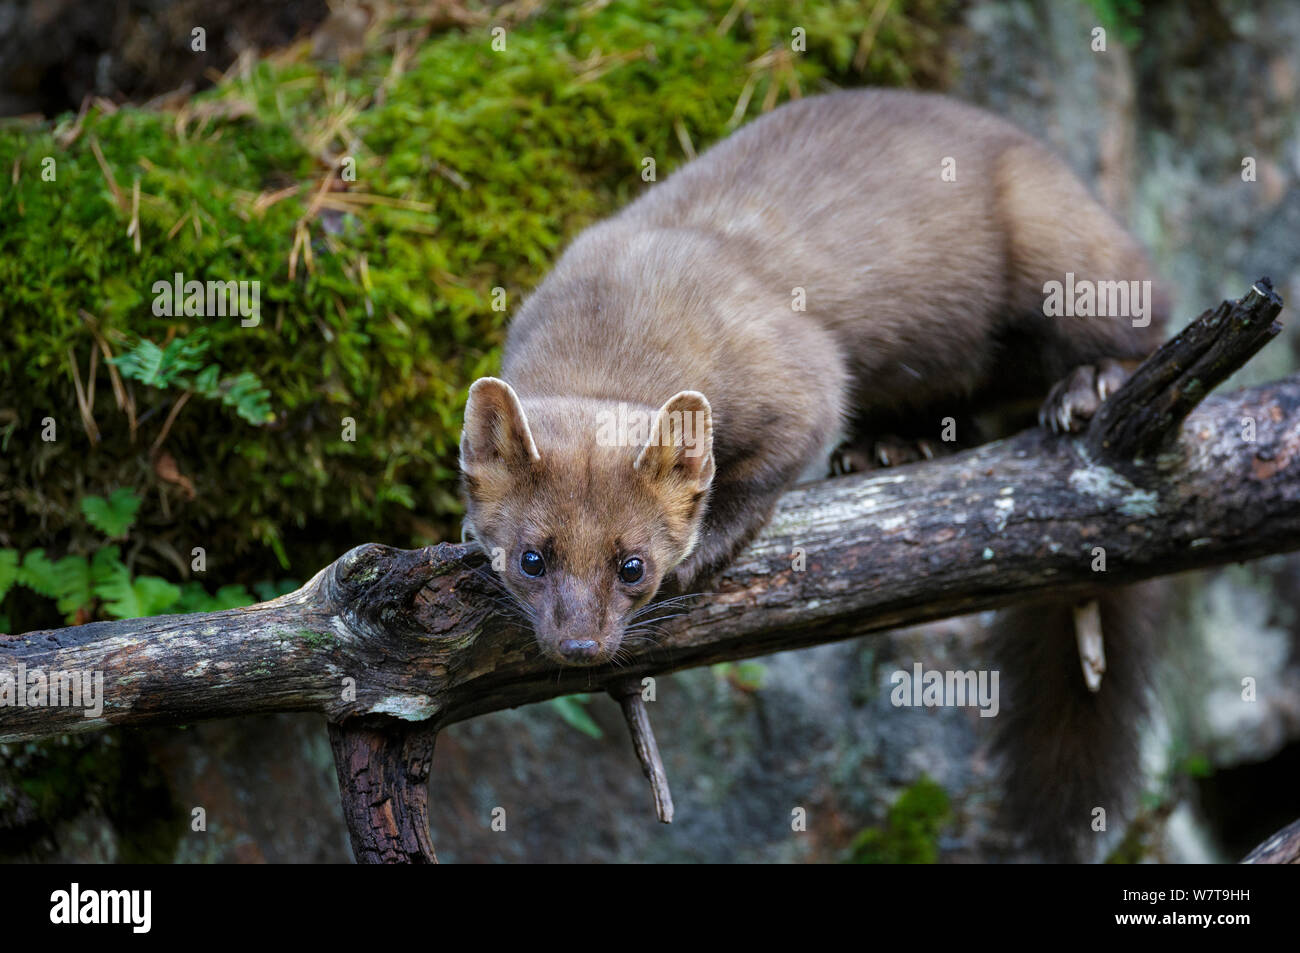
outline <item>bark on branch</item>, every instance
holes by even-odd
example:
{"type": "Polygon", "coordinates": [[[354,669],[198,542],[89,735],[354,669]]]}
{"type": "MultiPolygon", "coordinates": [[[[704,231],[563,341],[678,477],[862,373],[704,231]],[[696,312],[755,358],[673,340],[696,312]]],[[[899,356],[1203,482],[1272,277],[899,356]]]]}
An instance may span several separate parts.
{"type": "MultiPolygon", "coordinates": [[[[0,672],[103,672],[103,712],[92,718],[76,707],[0,705],[0,742],[117,725],[172,724],[274,711],[317,711],[329,718],[348,820],[359,860],[433,860],[421,795],[435,732],[444,725],[490,711],[602,687],[627,700],[627,684],[647,675],[807,646],[1020,601],[1045,588],[1061,594],[1300,549],[1300,375],[1219,397],[1201,399],[1270,338],[1281,303],[1263,278],[1242,300],[1207,312],[1142,366],[1079,438],[1058,438],[1037,429],[951,457],[803,486],[787,493],[772,521],[689,613],[672,621],[659,644],[632,647],[620,668],[561,668],[539,655],[530,634],[495,614],[497,594],[481,556],[469,546],[445,544],[409,552],[371,543],[352,549],[294,593],[268,603],[224,612],[109,622],[0,637],[0,672]],[[1095,548],[1104,547],[1106,573],[1093,572],[1095,548]]],[[[647,721],[631,702],[628,717],[649,775],[658,761],[647,721]]],[[[660,812],[672,810],[665,784],[655,790],[660,812]]]]}

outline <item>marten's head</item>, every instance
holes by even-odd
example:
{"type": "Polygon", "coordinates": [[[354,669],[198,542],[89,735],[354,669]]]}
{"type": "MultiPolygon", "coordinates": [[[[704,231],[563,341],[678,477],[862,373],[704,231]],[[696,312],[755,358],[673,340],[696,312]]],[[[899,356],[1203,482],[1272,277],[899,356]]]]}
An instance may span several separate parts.
{"type": "Polygon", "coordinates": [[[689,555],[696,541],[714,471],[709,401],[697,391],[680,391],[659,408],[579,398],[541,398],[522,401],[510,385],[496,378],[481,378],[470,387],[460,451],[466,529],[490,555],[496,576],[519,604],[546,655],[568,664],[593,665],[611,660],[629,633],[637,633],[636,613],[652,599],[665,575],[689,555]]]}

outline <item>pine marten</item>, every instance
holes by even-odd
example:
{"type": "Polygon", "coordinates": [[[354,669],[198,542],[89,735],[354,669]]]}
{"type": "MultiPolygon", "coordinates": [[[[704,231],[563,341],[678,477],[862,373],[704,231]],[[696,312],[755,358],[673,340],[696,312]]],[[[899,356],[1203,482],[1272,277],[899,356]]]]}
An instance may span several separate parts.
{"type": "MultiPolygon", "coordinates": [[[[566,664],[597,665],[616,659],[631,618],[661,591],[692,592],[728,562],[768,519],[779,496],[848,436],[836,458],[845,469],[902,462],[944,448],[939,436],[943,418],[1015,420],[1016,408],[1041,406],[1040,421],[1058,431],[1078,430],[1133,366],[1159,343],[1167,306],[1142,249],[1052,152],[1003,120],[939,95],[861,89],[794,101],[741,128],[610,218],[582,232],[519,309],[509,328],[500,378],[481,378],[469,388],[460,458],[467,533],[498,558],[501,580],[524,610],[543,653],[566,664]],[[1137,281],[1125,314],[1059,315],[1049,304],[1049,287],[1137,281]]],[[[1011,613],[1000,637],[1004,661],[1036,667],[1011,675],[1002,739],[1013,797],[1038,845],[1074,857],[1097,804],[1113,815],[1123,807],[1124,780],[1105,760],[1119,758],[1122,773],[1137,757],[1131,716],[1142,690],[1123,660],[1134,615],[1113,609],[1122,593],[1101,597],[1109,676],[1095,695],[1084,686],[1069,604],[1011,613]],[[1047,693],[1034,693],[1042,668],[1053,671],[1047,693]]],[[[991,437],[969,425],[964,442],[991,437]]]]}

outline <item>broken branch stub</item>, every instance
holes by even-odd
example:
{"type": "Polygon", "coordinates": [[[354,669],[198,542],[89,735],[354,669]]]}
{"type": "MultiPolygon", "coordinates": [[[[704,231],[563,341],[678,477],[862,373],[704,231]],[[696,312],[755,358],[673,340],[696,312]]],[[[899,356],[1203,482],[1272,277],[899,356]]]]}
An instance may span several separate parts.
{"type": "Polygon", "coordinates": [[[611,685],[608,690],[611,696],[620,703],[632,739],[634,748],[644,775],[649,783],[658,820],[663,823],[672,823],[674,808],[665,770],[644,699],[640,683],[634,680],[626,680],[611,685]]]}
{"type": "Polygon", "coordinates": [[[1282,330],[1275,319],[1284,306],[1268,277],[1261,277],[1241,299],[1223,302],[1216,308],[1207,310],[1142,363],[1118,391],[1102,403],[1086,432],[1085,444],[1096,460],[1119,465],[1131,473],[1142,460],[1154,458],[1176,440],[1185,417],[1209,394],[1282,330]]]}
{"type": "Polygon", "coordinates": [[[364,864],[437,863],[427,820],[428,781],[437,730],[427,724],[383,724],[356,719],[342,723],[329,723],[328,727],[340,788],[340,797],[355,859],[364,864]]]}

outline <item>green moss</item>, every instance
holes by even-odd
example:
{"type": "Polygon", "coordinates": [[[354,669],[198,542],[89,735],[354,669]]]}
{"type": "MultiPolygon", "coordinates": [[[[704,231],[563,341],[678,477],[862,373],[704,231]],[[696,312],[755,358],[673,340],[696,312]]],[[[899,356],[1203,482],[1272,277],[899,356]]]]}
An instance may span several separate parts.
{"type": "Polygon", "coordinates": [[[1140,24],[1143,14],[1143,3],[1139,0],[1085,0],[1085,5],[1089,7],[1097,18],[1100,25],[1112,32],[1121,43],[1131,47],[1137,45],[1142,38],[1142,30],[1140,24]]]}
{"type": "MultiPolygon", "coordinates": [[[[683,138],[700,150],[767,106],[835,84],[935,84],[946,68],[940,32],[953,0],[922,0],[871,24],[876,1],[818,2],[641,0],[552,9],[508,27],[506,51],[492,52],[488,27],[436,34],[395,69],[391,31],[374,31],[366,54],[347,69],[308,61],[305,47],[241,70],[176,113],[127,108],[45,123],[0,123],[0,324],[5,340],[0,352],[0,485],[6,490],[0,533],[14,549],[89,555],[99,545],[78,518],[78,500],[126,486],[143,500],[130,541],[132,570],[180,580],[191,545],[205,546],[213,582],[252,584],[292,570],[309,574],[357,542],[378,539],[402,545],[456,537],[455,452],[467,384],[496,367],[507,316],[575,232],[642,192],[641,158],[654,155],[661,178],[686,159],[683,138]],[[187,280],[260,281],[261,324],[243,328],[238,318],[155,316],[153,286],[180,272],[187,280]],[[119,407],[103,351],[119,356],[147,341],[178,356],[194,352],[199,335],[226,388],[242,375],[256,413],[198,372],[127,379],[119,407]],[[98,443],[88,439],[78,407],[73,365],[94,400],[98,443]],[[807,53],[790,54],[791,30],[806,30],[807,53]],[[149,451],[166,430],[162,444],[181,479],[149,451]],[[862,70],[853,65],[862,36],[874,36],[862,70]],[[356,181],[339,181],[344,158],[355,161],[356,181]],[[494,288],[506,289],[507,311],[492,309],[494,288]],[[41,440],[46,416],[57,422],[57,440],[41,440]],[[198,391],[167,424],[187,386],[198,391]],[[261,386],[272,421],[259,425],[261,386]],[[55,181],[41,178],[46,158],[54,159],[55,181]],[[355,422],[355,440],[343,439],[345,417],[355,422]]],[[[6,605],[10,623],[22,631],[38,621],[6,605]]]]}
{"type": "Polygon", "coordinates": [[[334,645],[336,638],[333,634],[313,632],[305,630],[302,630],[297,633],[297,637],[316,650],[326,649],[334,645]]]}
{"type": "Polygon", "coordinates": [[[850,863],[934,863],[939,856],[938,836],[951,815],[949,799],[944,789],[927,777],[923,777],[902,793],[890,809],[884,826],[865,829],[855,839],[847,859],[850,863]]]}

